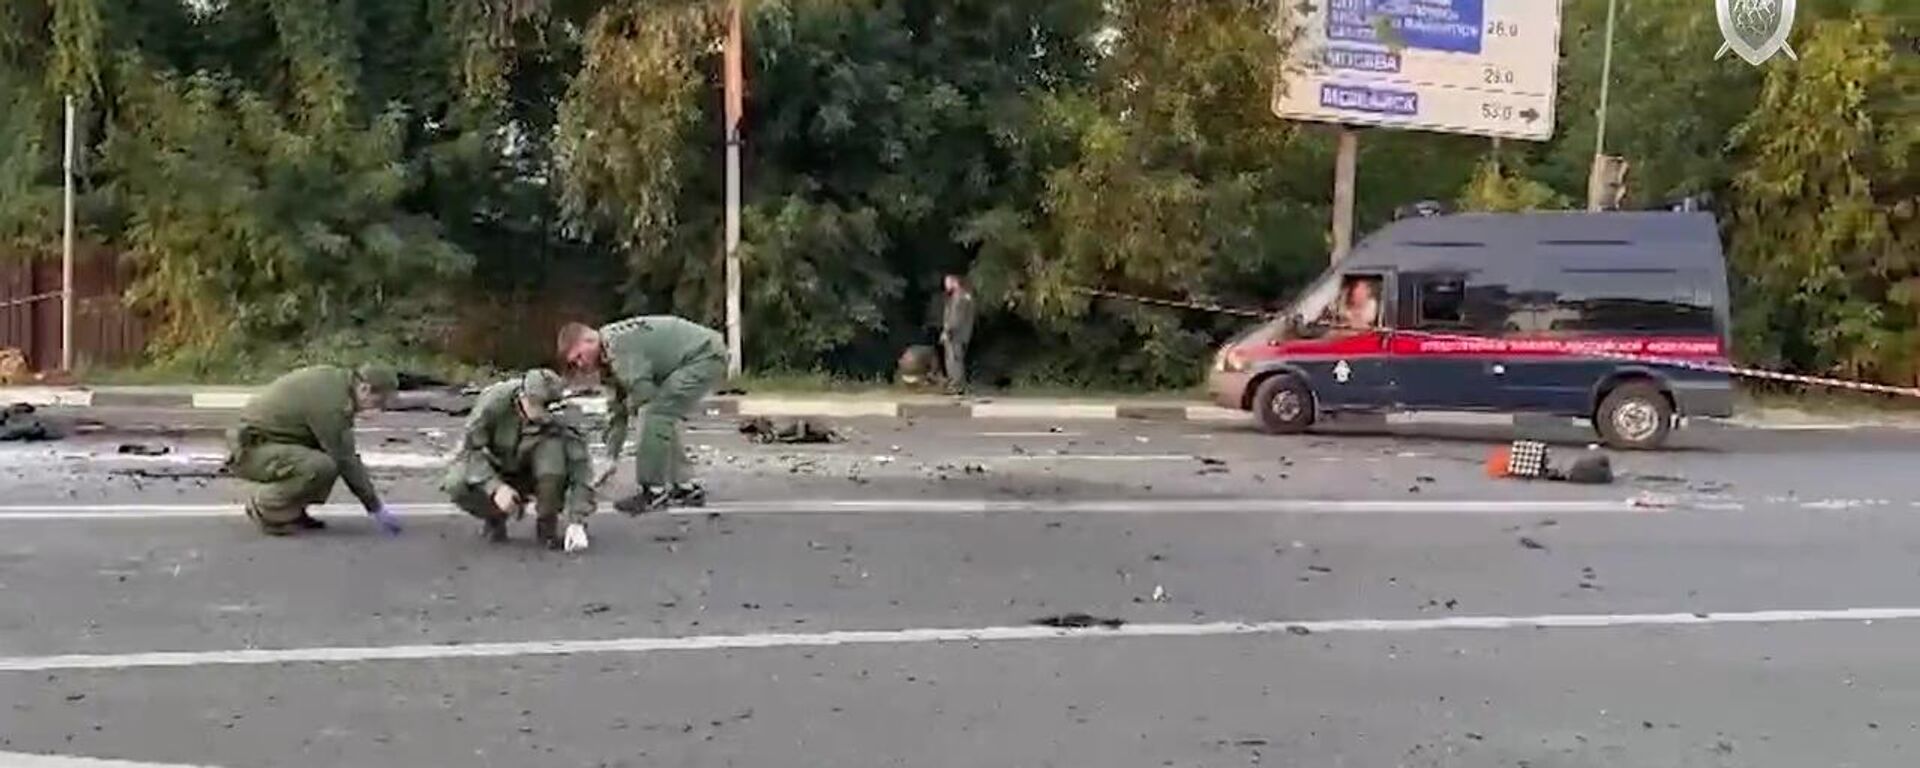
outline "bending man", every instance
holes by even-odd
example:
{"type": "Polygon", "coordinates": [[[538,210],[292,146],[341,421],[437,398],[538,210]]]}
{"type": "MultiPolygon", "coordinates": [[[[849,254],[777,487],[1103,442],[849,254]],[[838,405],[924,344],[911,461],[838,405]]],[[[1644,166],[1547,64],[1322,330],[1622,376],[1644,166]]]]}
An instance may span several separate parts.
{"type": "Polygon", "coordinates": [[[548,409],[563,397],[563,379],[550,369],[534,369],[519,377],[494,384],[481,393],[467,421],[463,441],[441,486],[457,506],[482,521],[486,539],[499,544],[508,541],[508,521],[523,515],[529,499],[536,508],[535,540],[550,550],[578,551],[587,546],[585,521],[596,505],[586,441],[573,426],[555,417],[548,409]],[[569,520],[565,542],[559,535],[559,520],[564,509],[569,520]]]}
{"type": "Polygon", "coordinates": [[[574,371],[597,371],[610,391],[606,440],[608,456],[604,473],[611,474],[623,449],[633,411],[644,408],[634,465],[639,492],[615,503],[615,508],[631,516],[671,504],[695,506],[705,503],[705,490],[691,479],[680,437],[686,417],[726,374],[726,348],[721,333],[681,318],[670,316],[646,316],[619,321],[597,330],[575,322],[560,329],[558,353],[574,371]]]}
{"type": "Polygon", "coordinates": [[[400,525],[382,504],[357,451],[353,431],[356,412],[381,409],[399,386],[396,372],[381,366],[363,366],[357,370],[322,365],[303,368],[282,376],[248,402],[241,414],[241,424],[229,432],[228,469],[236,476],[257,486],[245,510],[266,535],[279,536],[325,528],[325,523],[310,516],[306,508],[327,500],[337,479],[342,480],[371,516],[389,533],[399,533],[400,525]]]}

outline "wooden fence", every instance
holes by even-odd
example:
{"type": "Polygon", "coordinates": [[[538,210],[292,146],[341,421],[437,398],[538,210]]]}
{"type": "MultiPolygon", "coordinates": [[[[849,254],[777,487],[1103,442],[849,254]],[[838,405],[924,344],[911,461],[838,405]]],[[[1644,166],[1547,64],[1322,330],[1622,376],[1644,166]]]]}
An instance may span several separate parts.
{"type": "MultiPolygon", "coordinates": [[[[118,254],[90,248],[76,254],[75,272],[76,302],[74,324],[76,367],[108,367],[135,363],[144,351],[148,327],[144,319],[124,305],[123,296],[132,279],[129,270],[119,263],[118,254]]],[[[0,348],[12,347],[23,351],[33,371],[58,370],[62,356],[61,265],[59,259],[27,259],[0,252],[0,348]]]]}

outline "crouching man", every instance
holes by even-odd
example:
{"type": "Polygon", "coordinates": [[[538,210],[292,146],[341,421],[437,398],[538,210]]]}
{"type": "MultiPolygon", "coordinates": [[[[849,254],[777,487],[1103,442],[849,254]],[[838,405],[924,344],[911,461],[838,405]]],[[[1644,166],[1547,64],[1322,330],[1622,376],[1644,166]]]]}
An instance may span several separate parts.
{"type": "Polygon", "coordinates": [[[548,410],[563,397],[563,381],[555,371],[536,368],[517,378],[491,385],[479,396],[466,424],[464,437],[442,485],[457,506],[482,521],[485,538],[497,544],[508,541],[508,520],[520,518],[529,499],[536,509],[535,539],[550,550],[580,551],[588,545],[585,522],[596,506],[587,443],[575,427],[558,418],[548,410]],[[564,541],[558,529],[563,511],[568,523],[564,541]]]}
{"type": "Polygon", "coordinates": [[[326,502],[336,481],[341,480],[387,533],[399,533],[401,526],[381,502],[357,450],[353,432],[356,413],[383,408],[398,387],[398,376],[392,369],[368,365],[355,370],[325,365],[299,369],[278,378],[245,405],[238,426],[228,433],[228,470],[235,476],[256,486],[245,512],[270,537],[326,528],[324,523],[308,514],[308,507],[326,502]]]}

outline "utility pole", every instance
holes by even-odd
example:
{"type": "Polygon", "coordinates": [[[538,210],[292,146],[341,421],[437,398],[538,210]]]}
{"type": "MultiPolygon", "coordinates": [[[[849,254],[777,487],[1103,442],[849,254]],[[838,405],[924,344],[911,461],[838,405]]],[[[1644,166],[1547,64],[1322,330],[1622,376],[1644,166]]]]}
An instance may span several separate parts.
{"type": "Polygon", "coordinates": [[[1609,179],[1615,176],[1613,160],[1606,155],[1605,145],[1608,117],[1612,58],[1616,24],[1617,0],[1609,0],[1604,39],[1603,68],[1601,77],[1594,156],[1590,171],[1588,195],[1588,209],[1592,211],[1604,210],[1607,206],[1609,179]]]}
{"type": "Polygon", "coordinates": [[[1350,126],[1343,125],[1339,128],[1333,203],[1333,246],[1330,261],[1336,263],[1345,257],[1351,249],[1352,242],[1358,139],[1356,131],[1350,126]]]}
{"type": "Polygon", "coordinates": [[[728,36],[724,55],[726,175],[725,249],[726,321],[729,377],[738,377],[743,369],[743,351],[741,263],[739,254],[741,218],[741,125],[744,108],[744,53],[743,0],[729,0],[728,36]]]}
{"type": "Polygon", "coordinates": [[[65,100],[65,145],[63,169],[64,184],[62,292],[62,335],[61,370],[71,372],[75,363],[74,313],[75,307],[74,275],[75,221],[76,112],[73,98],[69,95],[65,100]]]}

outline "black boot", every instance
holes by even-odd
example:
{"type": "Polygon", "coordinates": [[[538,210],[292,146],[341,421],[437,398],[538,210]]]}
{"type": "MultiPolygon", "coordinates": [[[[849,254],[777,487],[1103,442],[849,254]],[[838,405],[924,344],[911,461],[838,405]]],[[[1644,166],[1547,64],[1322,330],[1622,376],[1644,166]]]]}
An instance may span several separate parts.
{"type": "Polygon", "coordinates": [[[642,485],[637,492],[614,503],[614,508],[621,513],[631,516],[636,516],[666,507],[671,500],[671,489],[664,487],[651,487],[642,485]]]}
{"type": "Polygon", "coordinates": [[[503,514],[485,518],[483,525],[483,536],[487,542],[494,544],[503,544],[509,542],[509,537],[507,525],[507,517],[503,514]]]}
{"type": "Polygon", "coordinates": [[[293,523],[301,529],[311,531],[325,530],[328,524],[304,512],[293,523]]]}
{"type": "Polygon", "coordinates": [[[543,516],[536,519],[535,528],[536,541],[543,547],[551,551],[559,551],[563,549],[563,542],[558,533],[558,522],[557,517],[549,516],[543,516]]]}
{"type": "Polygon", "coordinates": [[[682,483],[675,486],[671,491],[668,498],[668,503],[674,506],[689,507],[704,507],[707,500],[707,493],[705,488],[697,483],[682,483]]]}

